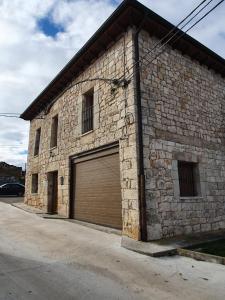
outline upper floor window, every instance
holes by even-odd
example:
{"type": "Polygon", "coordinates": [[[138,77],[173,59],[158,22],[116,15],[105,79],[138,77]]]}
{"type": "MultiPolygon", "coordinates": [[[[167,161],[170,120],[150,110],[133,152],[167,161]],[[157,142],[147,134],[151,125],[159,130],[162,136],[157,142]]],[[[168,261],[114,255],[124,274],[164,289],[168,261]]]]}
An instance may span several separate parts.
{"type": "Polygon", "coordinates": [[[198,196],[198,186],[197,188],[198,183],[197,180],[198,180],[196,172],[197,170],[197,163],[182,161],[178,161],[178,172],[179,176],[180,196],[183,197],[187,197],[198,196]]]}
{"type": "Polygon", "coordinates": [[[84,96],[82,106],[82,133],[85,133],[89,131],[93,130],[93,111],[94,95],[94,91],[93,89],[84,94],[84,96]]]}
{"type": "Polygon", "coordinates": [[[57,147],[58,133],[58,115],[56,115],[56,116],[52,118],[51,133],[51,135],[50,148],[57,147]]]}
{"type": "Polygon", "coordinates": [[[35,140],[34,155],[35,156],[37,156],[39,154],[40,142],[41,132],[41,128],[40,128],[36,130],[35,140]]]}

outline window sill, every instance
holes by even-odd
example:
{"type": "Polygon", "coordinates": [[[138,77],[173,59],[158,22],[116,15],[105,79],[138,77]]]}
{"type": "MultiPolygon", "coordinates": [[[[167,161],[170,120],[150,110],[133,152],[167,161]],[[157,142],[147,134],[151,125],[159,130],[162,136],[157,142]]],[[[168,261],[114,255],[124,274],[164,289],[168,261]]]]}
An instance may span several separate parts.
{"type": "Polygon", "coordinates": [[[82,137],[89,134],[93,132],[94,130],[93,129],[91,130],[81,134],[81,138],[82,137]]]}
{"type": "Polygon", "coordinates": [[[37,196],[39,194],[37,193],[31,193],[32,196],[37,196]]]}
{"type": "Polygon", "coordinates": [[[180,200],[184,200],[197,199],[203,199],[203,196],[191,196],[181,197],[180,195],[180,200]]]}
{"type": "Polygon", "coordinates": [[[53,146],[55,147],[52,147],[48,150],[51,151],[57,149],[57,146],[53,146]]]}
{"type": "Polygon", "coordinates": [[[39,154],[37,154],[32,157],[36,158],[39,157],[39,154]]]}

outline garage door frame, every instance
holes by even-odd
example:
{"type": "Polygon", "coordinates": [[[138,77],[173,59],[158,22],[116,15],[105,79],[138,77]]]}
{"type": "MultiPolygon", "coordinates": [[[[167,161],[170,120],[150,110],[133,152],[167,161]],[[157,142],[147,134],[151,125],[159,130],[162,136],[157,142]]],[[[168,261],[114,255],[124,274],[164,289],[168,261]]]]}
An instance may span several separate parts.
{"type": "MultiPolygon", "coordinates": [[[[75,167],[77,162],[87,161],[101,157],[107,156],[112,154],[119,153],[119,143],[118,141],[113,143],[102,146],[86,151],[81,152],[70,157],[70,190],[69,217],[70,219],[74,219],[74,209],[76,198],[74,197],[74,193],[76,186],[76,181],[74,177],[76,177],[76,168],[74,171],[74,165],[75,167]]],[[[122,210],[121,213],[122,215],[122,210]]]]}

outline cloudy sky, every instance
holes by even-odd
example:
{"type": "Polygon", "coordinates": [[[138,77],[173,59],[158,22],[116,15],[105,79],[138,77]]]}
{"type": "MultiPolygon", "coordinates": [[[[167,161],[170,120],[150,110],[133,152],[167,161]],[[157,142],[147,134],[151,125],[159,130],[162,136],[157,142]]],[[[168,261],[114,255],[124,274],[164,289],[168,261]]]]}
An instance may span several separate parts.
{"type": "MultiPolygon", "coordinates": [[[[0,113],[21,113],[28,105],[71,58],[122,1],[111,0],[30,0],[0,0],[0,99],[0,113]]],[[[19,119],[0,117],[0,160],[17,165],[23,165],[26,161],[29,123],[19,119]]],[[[225,58],[225,22],[224,18],[225,10],[225,2],[219,8],[211,14],[193,30],[188,33],[220,55],[225,58]]],[[[141,0],[142,3],[174,24],[176,24],[201,2],[198,0],[141,0]]],[[[214,4],[220,0],[214,0],[214,4]]]]}

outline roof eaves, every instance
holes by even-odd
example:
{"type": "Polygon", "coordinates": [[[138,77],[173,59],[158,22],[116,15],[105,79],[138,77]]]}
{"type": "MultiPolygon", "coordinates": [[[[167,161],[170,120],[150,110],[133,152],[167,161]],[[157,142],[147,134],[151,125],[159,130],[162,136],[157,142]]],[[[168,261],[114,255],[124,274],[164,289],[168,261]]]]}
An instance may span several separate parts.
{"type": "Polygon", "coordinates": [[[35,99],[26,109],[19,117],[25,120],[29,120],[31,119],[27,116],[29,111],[32,109],[33,105],[37,103],[38,101],[61,77],[74,63],[93,43],[93,42],[97,40],[99,35],[104,32],[106,28],[112,24],[114,20],[124,9],[130,5],[135,3],[137,1],[135,0],[124,0],[118,7],[110,16],[101,26],[95,33],[84,45],[72,58],[63,68],[44,89],[35,99]]]}
{"type": "MultiPolygon", "coordinates": [[[[45,96],[51,97],[50,94],[48,95],[53,87],[57,88],[57,84],[62,78],[70,69],[89,49],[101,36],[115,21],[123,12],[130,7],[135,9],[151,20],[159,24],[167,31],[172,29],[175,26],[163,18],[146,7],[142,4],[135,0],[124,0],[106,21],[102,25],[96,32],[85,44],[74,56],[66,65],[56,76],[28,107],[21,115],[20,117],[26,120],[31,120],[34,116],[38,114],[37,107],[38,103],[42,105],[41,100],[45,96]]],[[[225,77],[225,60],[220,56],[196,40],[187,34],[184,34],[182,38],[183,41],[187,41],[188,43],[213,60],[215,60],[215,64],[211,63],[211,67],[225,77]]],[[[184,32],[180,31],[181,35],[184,32]]],[[[41,107],[38,108],[41,109],[41,107]]]]}

